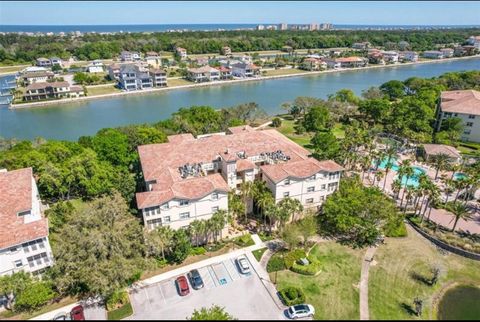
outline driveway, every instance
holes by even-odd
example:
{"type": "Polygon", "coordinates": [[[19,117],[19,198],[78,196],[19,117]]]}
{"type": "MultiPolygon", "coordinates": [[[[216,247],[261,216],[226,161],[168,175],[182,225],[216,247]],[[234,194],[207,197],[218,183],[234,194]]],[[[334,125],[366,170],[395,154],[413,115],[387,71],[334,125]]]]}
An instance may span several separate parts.
{"type": "Polygon", "coordinates": [[[198,269],[205,284],[204,288],[197,290],[193,290],[190,285],[190,294],[183,297],[178,295],[174,281],[177,276],[143,288],[130,291],[130,299],[135,313],[128,320],[143,319],[147,320],[160,319],[179,319],[183,320],[192,315],[194,308],[198,310],[203,307],[210,307],[215,304],[225,308],[226,312],[238,319],[252,319],[272,320],[285,319],[283,312],[277,306],[268,292],[251,264],[250,265],[252,272],[248,274],[241,274],[236,266],[235,258],[231,257],[198,269]]]}

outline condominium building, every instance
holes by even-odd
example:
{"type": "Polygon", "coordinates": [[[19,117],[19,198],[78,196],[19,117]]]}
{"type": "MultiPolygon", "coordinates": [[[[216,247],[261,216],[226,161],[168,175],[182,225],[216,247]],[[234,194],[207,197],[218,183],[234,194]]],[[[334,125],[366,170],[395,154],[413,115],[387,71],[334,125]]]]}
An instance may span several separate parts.
{"type": "Polygon", "coordinates": [[[79,86],[73,86],[64,80],[60,82],[39,82],[33,83],[27,87],[24,95],[22,100],[30,101],[50,99],[73,98],[80,97],[85,95],[83,87],[79,86]]]}
{"type": "Polygon", "coordinates": [[[0,276],[22,271],[30,272],[36,275],[41,273],[53,263],[53,257],[48,238],[48,222],[42,213],[42,207],[36,183],[33,177],[32,168],[27,168],[16,170],[8,171],[4,169],[0,171],[0,276]]]}
{"type": "Polygon", "coordinates": [[[203,135],[195,137],[191,134],[181,134],[168,137],[168,143],[138,146],[138,150],[145,183],[146,191],[136,194],[137,207],[142,213],[145,226],[150,229],[163,225],[168,225],[175,229],[188,226],[194,219],[209,219],[218,209],[228,210],[228,191],[238,189],[243,181],[264,180],[277,202],[288,196],[300,200],[305,207],[319,207],[327,197],[337,189],[343,168],[333,161],[319,161],[310,157],[310,152],[273,129],[257,131],[247,125],[229,128],[227,132],[203,135]]]}
{"type": "Polygon", "coordinates": [[[457,117],[461,119],[464,127],[461,139],[465,141],[480,142],[480,92],[475,90],[460,90],[456,91],[450,91],[442,92],[440,98],[437,110],[437,120],[436,128],[439,132],[443,120],[452,117],[457,117]]]}

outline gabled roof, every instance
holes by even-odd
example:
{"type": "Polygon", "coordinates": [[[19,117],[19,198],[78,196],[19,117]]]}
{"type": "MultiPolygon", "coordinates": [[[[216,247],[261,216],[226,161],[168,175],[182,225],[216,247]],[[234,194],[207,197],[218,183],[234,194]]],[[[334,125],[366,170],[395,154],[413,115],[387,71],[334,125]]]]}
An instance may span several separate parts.
{"type": "Polygon", "coordinates": [[[28,223],[24,223],[24,218],[19,216],[18,213],[32,209],[32,184],[33,176],[32,168],[26,168],[24,169],[14,170],[6,172],[0,172],[0,249],[6,248],[43,237],[48,236],[48,227],[46,217],[39,220],[28,223]]]}
{"type": "Polygon", "coordinates": [[[423,147],[427,155],[436,155],[445,154],[453,158],[460,158],[461,156],[458,150],[451,146],[439,144],[424,144],[423,147]]]}
{"type": "Polygon", "coordinates": [[[330,172],[342,171],[344,169],[342,167],[333,161],[329,160],[321,161],[311,158],[300,160],[300,161],[276,164],[266,165],[260,167],[263,173],[268,177],[275,183],[277,183],[287,178],[297,178],[304,179],[310,177],[315,174],[321,171],[330,172]]]}
{"type": "Polygon", "coordinates": [[[64,81],[60,82],[37,82],[27,86],[26,91],[40,89],[42,89],[50,87],[54,88],[65,87],[70,87],[70,85],[68,82],[64,81]]]}
{"type": "Polygon", "coordinates": [[[456,113],[476,115],[480,115],[480,92],[473,90],[460,90],[456,91],[447,91],[441,93],[441,100],[440,107],[442,112],[452,112],[456,113]]]}

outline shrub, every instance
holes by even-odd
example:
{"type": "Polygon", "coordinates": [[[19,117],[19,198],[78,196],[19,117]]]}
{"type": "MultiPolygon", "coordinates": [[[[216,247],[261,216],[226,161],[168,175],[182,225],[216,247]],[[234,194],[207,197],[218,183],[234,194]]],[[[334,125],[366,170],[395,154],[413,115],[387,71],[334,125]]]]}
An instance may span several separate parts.
{"type": "Polygon", "coordinates": [[[307,265],[303,265],[299,264],[296,262],[294,262],[291,268],[292,271],[299,274],[312,276],[317,274],[320,271],[321,267],[321,263],[317,260],[313,258],[309,257],[308,256],[308,261],[311,262],[307,265]]]}
{"type": "Polygon", "coordinates": [[[282,259],[278,253],[273,255],[267,264],[267,272],[271,272],[280,271],[285,269],[285,266],[283,258],[282,259]]]}
{"type": "Polygon", "coordinates": [[[267,232],[262,232],[258,233],[259,238],[264,242],[267,241],[273,240],[274,238],[275,237],[271,234],[267,232]]]}
{"type": "Polygon", "coordinates": [[[301,258],[305,258],[306,256],[306,254],[304,250],[302,249],[296,249],[292,251],[291,251],[286,254],[284,258],[284,262],[286,269],[290,269],[296,261],[300,260],[301,258]]]}
{"type": "Polygon", "coordinates": [[[190,255],[202,255],[206,253],[206,251],[204,247],[193,247],[190,251],[190,255]]]}
{"type": "Polygon", "coordinates": [[[405,224],[403,220],[399,220],[397,221],[393,221],[389,223],[384,227],[385,231],[385,236],[390,237],[405,237],[407,236],[407,232],[405,224]]]}
{"type": "Polygon", "coordinates": [[[280,118],[276,117],[272,120],[272,126],[276,128],[280,127],[282,124],[282,122],[280,118]]]}
{"type": "Polygon", "coordinates": [[[49,301],[55,297],[55,293],[49,284],[44,282],[36,282],[27,287],[26,289],[17,296],[14,306],[14,311],[32,311],[44,305],[49,301]]]}
{"type": "Polygon", "coordinates": [[[285,305],[290,306],[298,304],[301,304],[305,302],[305,296],[304,292],[300,289],[296,287],[287,287],[279,291],[280,296],[285,305]]]}
{"type": "Polygon", "coordinates": [[[110,311],[122,306],[129,302],[129,298],[127,292],[124,290],[120,290],[115,292],[107,299],[106,303],[106,307],[108,311],[110,311]]]}
{"type": "Polygon", "coordinates": [[[252,236],[248,233],[246,234],[241,236],[234,239],[234,243],[239,246],[242,247],[247,247],[255,244],[255,243],[251,237],[252,236]]]}

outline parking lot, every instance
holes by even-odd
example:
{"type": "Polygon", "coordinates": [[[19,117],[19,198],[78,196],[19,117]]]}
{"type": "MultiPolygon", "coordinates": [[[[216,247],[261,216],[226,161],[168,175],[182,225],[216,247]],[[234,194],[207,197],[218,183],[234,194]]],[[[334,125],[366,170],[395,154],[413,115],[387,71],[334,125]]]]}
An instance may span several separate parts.
{"type": "Polygon", "coordinates": [[[175,284],[175,277],[131,292],[130,296],[134,313],[129,319],[133,320],[142,319],[185,319],[191,315],[195,309],[212,306],[214,304],[224,307],[227,312],[237,319],[285,319],[283,312],[276,305],[252,266],[250,257],[248,260],[251,272],[247,274],[240,274],[234,258],[228,258],[220,262],[212,264],[198,269],[205,286],[199,290],[194,290],[191,286],[189,280],[190,294],[182,297],[178,294],[175,284]]]}

